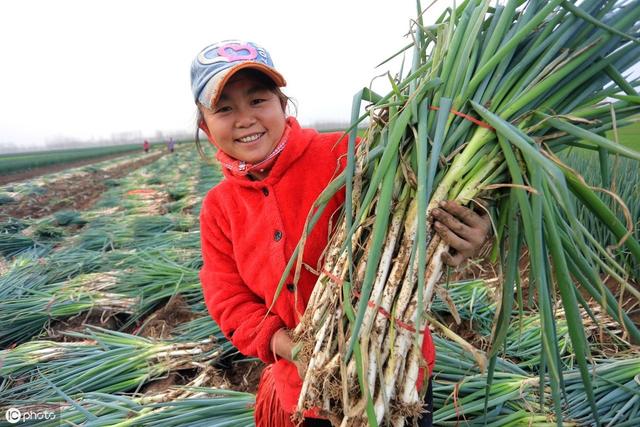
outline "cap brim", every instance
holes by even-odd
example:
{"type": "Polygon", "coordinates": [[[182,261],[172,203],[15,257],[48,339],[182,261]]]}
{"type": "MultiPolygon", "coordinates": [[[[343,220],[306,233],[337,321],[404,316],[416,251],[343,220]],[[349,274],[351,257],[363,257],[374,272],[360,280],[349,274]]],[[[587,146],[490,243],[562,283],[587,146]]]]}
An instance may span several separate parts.
{"type": "Polygon", "coordinates": [[[282,75],[274,69],[261,63],[255,62],[244,62],[231,67],[224,71],[219,73],[210,80],[206,85],[199,99],[202,104],[209,108],[213,108],[218,101],[222,89],[233,75],[243,69],[255,69],[262,72],[272,79],[278,87],[282,87],[286,86],[286,82],[282,75]]]}

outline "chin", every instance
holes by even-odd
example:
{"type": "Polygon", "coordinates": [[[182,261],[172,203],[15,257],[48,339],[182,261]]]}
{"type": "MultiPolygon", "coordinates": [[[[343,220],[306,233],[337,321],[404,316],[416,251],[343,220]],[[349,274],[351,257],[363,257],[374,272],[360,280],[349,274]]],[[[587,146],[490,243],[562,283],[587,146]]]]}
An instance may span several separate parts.
{"type": "Polygon", "coordinates": [[[259,155],[243,156],[242,160],[246,162],[246,163],[255,164],[259,163],[266,159],[268,157],[269,153],[262,154],[262,153],[259,155]]]}

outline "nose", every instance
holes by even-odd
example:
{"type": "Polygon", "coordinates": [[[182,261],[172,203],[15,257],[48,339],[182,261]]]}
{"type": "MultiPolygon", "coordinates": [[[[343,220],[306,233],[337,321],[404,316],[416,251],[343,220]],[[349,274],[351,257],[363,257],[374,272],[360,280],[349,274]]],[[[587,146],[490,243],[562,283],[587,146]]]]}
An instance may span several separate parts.
{"type": "Polygon", "coordinates": [[[247,128],[253,125],[256,120],[250,108],[243,107],[237,109],[236,121],[235,122],[236,127],[241,128],[247,128]]]}

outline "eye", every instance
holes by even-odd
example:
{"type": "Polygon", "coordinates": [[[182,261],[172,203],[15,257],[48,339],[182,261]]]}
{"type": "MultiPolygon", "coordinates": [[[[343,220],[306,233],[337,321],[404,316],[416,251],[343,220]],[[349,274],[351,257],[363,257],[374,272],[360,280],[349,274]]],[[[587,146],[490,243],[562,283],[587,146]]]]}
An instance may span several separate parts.
{"type": "Polygon", "coordinates": [[[232,111],[230,106],[223,106],[225,105],[218,107],[214,109],[214,113],[224,113],[232,111]]]}
{"type": "Polygon", "coordinates": [[[266,99],[262,98],[255,98],[251,100],[251,104],[253,105],[257,105],[266,101],[266,99]]]}

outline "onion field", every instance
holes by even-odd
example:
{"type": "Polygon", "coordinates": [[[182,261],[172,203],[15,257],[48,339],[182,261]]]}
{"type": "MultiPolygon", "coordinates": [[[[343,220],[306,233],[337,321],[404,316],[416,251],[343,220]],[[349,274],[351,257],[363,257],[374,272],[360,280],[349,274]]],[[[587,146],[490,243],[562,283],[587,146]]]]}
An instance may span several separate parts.
{"type": "MultiPolygon", "coordinates": [[[[415,70],[384,98],[363,90],[358,101],[368,97],[376,111],[365,136],[372,145],[350,172],[371,188],[346,189],[358,206],[341,232],[354,231],[354,257],[370,262],[369,241],[383,214],[410,211],[408,194],[426,196],[414,204],[427,212],[426,191],[419,182],[430,180],[434,190],[449,170],[437,170],[478,140],[485,142],[463,167],[465,173],[482,172],[485,165],[496,166],[483,176],[504,181],[452,182],[451,191],[492,186],[515,196],[495,201],[503,214],[495,224],[495,236],[482,254],[458,269],[443,268],[424,316],[416,316],[432,331],[437,355],[433,375],[434,424],[440,426],[638,426],[640,418],[640,258],[636,250],[640,235],[640,192],[637,79],[626,82],[615,67],[629,68],[638,52],[640,2],[579,2],[615,28],[593,24],[568,2],[529,2],[525,13],[516,12],[523,2],[515,1],[495,8],[479,0],[462,2],[460,13],[432,26],[418,25],[414,30],[426,40],[446,40],[459,49],[436,49],[433,55],[453,69],[465,61],[497,67],[494,74],[479,77],[460,71],[452,81],[428,60],[414,69],[434,71],[433,79],[422,79],[415,70]],[[589,48],[596,45],[613,51],[599,63],[616,84],[604,90],[616,100],[604,107],[582,109],[583,116],[570,115],[574,102],[602,101],[600,87],[586,78],[574,88],[588,94],[572,99],[559,91],[577,81],[573,72],[601,81],[582,60],[581,36],[589,48]],[[553,99],[553,107],[568,112],[555,118],[540,112],[540,122],[512,122],[487,110],[489,94],[463,105],[455,90],[468,91],[473,81],[481,90],[501,92],[508,112],[519,114],[532,103],[553,99]],[[542,75],[532,72],[522,81],[475,45],[466,48],[453,23],[474,30],[483,46],[504,53],[524,28],[533,32],[518,39],[532,49],[509,54],[520,61],[522,74],[535,62],[542,75]],[[544,172],[558,179],[557,164],[586,191],[560,193],[555,181],[543,182],[544,172]],[[558,224],[557,246],[566,252],[547,255],[542,226],[547,230],[558,224]],[[436,146],[444,150],[431,157],[431,170],[417,164],[426,150],[436,146]],[[467,115],[490,123],[496,137],[483,127],[479,139],[467,115]],[[516,175],[536,161],[545,166],[529,174],[516,175]],[[527,213],[541,225],[528,235],[527,213]],[[509,140],[527,148],[508,154],[509,140]],[[546,205],[525,202],[543,193],[546,205]],[[505,38],[501,45],[489,36],[500,32],[505,38]],[[521,182],[506,182],[509,172],[521,178],[521,182]],[[385,157],[394,137],[398,150],[385,157]],[[435,98],[449,108],[428,107],[435,98]],[[417,103],[415,93],[434,95],[417,103]],[[628,38],[606,38],[626,30],[628,38]],[[570,52],[561,47],[570,41],[577,43],[570,52]],[[527,55],[539,52],[549,64],[527,55]],[[507,234],[521,226],[525,227],[522,235],[507,234]],[[555,48],[560,58],[543,54],[555,48]],[[540,281],[549,287],[544,294],[539,291],[540,281]],[[594,116],[606,110],[607,121],[594,116]],[[453,118],[452,108],[465,112],[453,118]],[[599,206],[590,210],[584,199],[599,206]]],[[[30,426],[253,426],[253,404],[263,362],[240,355],[206,312],[198,274],[201,267],[199,209],[205,194],[223,178],[218,164],[204,161],[193,143],[182,143],[174,153],[130,154],[122,158],[0,186],[0,425],[12,425],[4,414],[52,411],[56,417],[28,421],[30,426]]],[[[369,395],[359,407],[369,417],[346,425],[403,425],[402,405],[380,390],[381,413],[394,412],[379,424],[369,395]]],[[[353,304],[345,297],[347,320],[335,320],[339,325],[357,325],[357,307],[362,305],[362,325],[373,325],[367,306],[382,306],[382,297],[370,305],[363,286],[353,304]]],[[[398,237],[406,245],[406,265],[416,264],[427,248],[410,250],[426,225],[419,232],[398,237]]],[[[388,364],[380,363],[370,382],[379,385],[383,370],[398,362],[390,351],[388,364]]],[[[354,383],[363,383],[359,361],[344,368],[354,383]]],[[[360,265],[353,269],[358,284],[377,274],[360,265]]],[[[391,348],[404,337],[411,350],[411,336],[390,327],[391,348]]],[[[339,366],[327,357],[311,374],[339,366]]],[[[322,399],[319,393],[312,397],[330,406],[346,396],[322,399]]],[[[386,320],[395,314],[395,304],[386,311],[386,320]]],[[[212,158],[212,148],[206,143],[205,153],[212,158]]],[[[345,286],[338,296],[351,296],[345,286]]]]}
{"type": "MultiPolygon", "coordinates": [[[[53,408],[59,418],[54,422],[43,421],[35,425],[169,425],[252,426],[252,402],[261,363],[243,358],[221,334],[204,307],[198,277],[200,266],[198,212],[203,195],[222,177],[217,165],[202,163],[194,147],[184,145],[178,151],[111,183],[92,208],[82,211],[60,211],[33,221],[28,218],[3,218],[0,246],[3,255],[0,282],[0,404],[3,411],[9,408],[53,408]]],[[[540,394],[545,387],[537,371],[541,353],[540,320],[533,302],[523,299],[522,318],[514,316],[488,397],[488,418],[483,417],[486,376],[477,362],[484,358],[497,307],[498,278],[486,264],[455,273],[448,285],[448,299],[435,298],[432,310],[439,326],[433,328],[438,358],[434,374],[435,418],[437,425],[482,424],[486,418],[489,425],[555,425],[549,401],[540,394]]],[[[640,417],[639,391],[640,358],[621,328],[601,312],[584,313],[593,359],[593,375],[601,379],[595,388],[599,406],[615,426],[640,417]],[[600,324],[592,323],[591,315],[599,316],[600,324]]],[[[567,328],[559,311],[558,336],[569,398],[577,403],[566,407],[565,425],[588,425],[593,421],[577,371],[567,328]]]]}
{"type": "Polygon", "coordinates": [[[122,145],[102,147],[61,150],[32,153],[14,154],[0,156],[0,174],[7,174],[12,172],[28,170],[29,169],[87,159],[97,158],[109,155],[124,153],[129,153],[140,149],[139,144],[122,145]]]}
{"type": "MultiPolygon", "coordinates": [[[[110,183],[108,188],[91,208],[81,211],[59,211],[37,219],[3,216],[0,249],[2,253],[0,285],[2,300],[0,311],[0,404],[5,411],[10,407],[24,410],[50,408],[60,416],[49,425],[110,425],[126,421],[139,425],[186,425],[188,420],[206,425],[222,420],[231,425],[248,425],[252,423],[252,394],[232,390],[224,374],[225,367],[248,364],[222,336],[207,315],[202,300],[198,276],[201,259],[197,216],[201,197],[221,178],[217,168],[200,162],[194,150],[179,150],[110,183]]],[[[44,177],[37,180],[6,186],[3,192],[15,194],[22,188],[38,188],[38,183],[56,179],[44,177]]]]}

